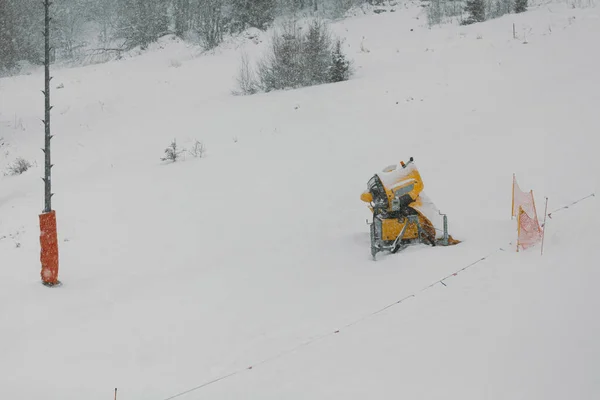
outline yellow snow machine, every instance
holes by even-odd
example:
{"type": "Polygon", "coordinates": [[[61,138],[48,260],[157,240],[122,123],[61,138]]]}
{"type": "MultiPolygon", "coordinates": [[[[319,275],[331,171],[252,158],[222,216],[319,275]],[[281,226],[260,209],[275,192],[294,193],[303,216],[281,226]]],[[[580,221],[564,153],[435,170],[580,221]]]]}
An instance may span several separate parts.
{"type": "Polygon", "coordinates": [[[381,172],[376,174],[368,181],[367,188],[361,195],[361,200],[368,203],[373,215],[372,223],[366,222],[370,225],[371,253],[374,261],[378,252],[387,250],[394,254],[414,243],[424,243],[433,246],[440,245],[445,246],[458,244],[460,241],[453,239],[448,233],[447,215],[441,213],[423,192],[424,185],[412,156],[406,164],[402,160],[399,165],[390,165],[381,172]]]}

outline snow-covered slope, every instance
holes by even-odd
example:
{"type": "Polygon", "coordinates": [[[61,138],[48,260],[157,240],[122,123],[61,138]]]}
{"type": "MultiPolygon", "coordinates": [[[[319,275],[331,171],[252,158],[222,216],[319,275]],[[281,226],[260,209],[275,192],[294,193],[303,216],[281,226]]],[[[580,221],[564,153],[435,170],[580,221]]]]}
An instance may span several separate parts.
{"type": "Polygon", "coordinates": [[[0,79],[0,133],[4,165],[19,155],[38,164],[21,176],[0,177],[0,397],[15,399],[107,399],[118,386],[120,399],[164,399],[223,377],[228,377],[177,398],[330,399],[595,399],[600,397],[599,293],[597,196],[555,212],[548,221],[543,257],[538,248],[515,253],[515,221],[510,218],[512,173],[524,190],[534,189],[539,213],[547,195],[551,212],[598,190],[598,111],[600,104],[600,10],[552,2],[523,13],[469,26],[426,27],[420,7],[338,21],[332,28],[346,38],[347,54],[354,59],[357,73],[350,82],[247,97],[232,97],[241,49],[256,59],[266,43],[244,42],[198,58],[194,50],[174,40],[163,41],[161,49],[119,62],[53,71],[53,105],[53,186],[60,241],[60,288],[48,289],[40,284],[38,215],[42,208],[42,74],[0,79]],[[414,156],[429,196],[449,218],[451,235],[464,242],[452,248],[417,246],[373,262],[369,254],[368,210],[359,198],[367,180],[381,168],[414,156]],[[189,148],[195,138],[207,145],[207,157],[165,165],[159,158],[172,139],[189,148]],[[519,38],[512,38],[513,22],[519,38]]]}

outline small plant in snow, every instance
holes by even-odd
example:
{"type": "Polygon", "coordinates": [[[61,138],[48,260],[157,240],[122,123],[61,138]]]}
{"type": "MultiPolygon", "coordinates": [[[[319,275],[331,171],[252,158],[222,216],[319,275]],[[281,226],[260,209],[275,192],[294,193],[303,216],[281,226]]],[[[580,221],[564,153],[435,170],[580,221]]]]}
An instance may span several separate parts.
{"type": "Polygon", "coordinates": [[[20,157],[13,162],[13,163],[8,166],[7,171],[8,175],[19,175],[25,172],[32,166],[31,163],[24,159],[20,157]]]}
{"type": "Polygon", "coordinates": [[[169,147],[167,147],[164,151],[165,156],[160,159],[163,161],[168,161],[175,162],[180,159],[181,155],[185,150],[186,149],[181,149],[177,146],[175,138],[171,143],[169,147]]]}
{"type": "Polygon", "coordinates": [[[364,44],[364,42],[365,38],[363,37],[361,41],[360,47],[360,51],[363,53],[369,53],[370,51],[364,44]]]}
{"type": "Polygon", "coordinates": [[[17,117],[17,116],[15,113],[14,120],[14,129],[18,129],[23,131],[27,130],[26,129],[21,118],[17,117]]]}
{"type": "Polygon", "coordinates": [[[197,158],[201,158],[205,155],[206,149],[205,145],[201,142],[197,140],[196,139],[193,146],[189,152],[192,156],[197,158]]]}

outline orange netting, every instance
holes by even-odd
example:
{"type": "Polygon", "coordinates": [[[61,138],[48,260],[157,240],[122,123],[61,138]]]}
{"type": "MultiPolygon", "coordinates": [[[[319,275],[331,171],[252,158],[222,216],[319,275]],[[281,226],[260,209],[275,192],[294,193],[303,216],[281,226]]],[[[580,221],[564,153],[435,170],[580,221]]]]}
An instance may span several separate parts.
{"type": "Polygon", "coordinates": [[[513,188],[512,211],[512,215],[517,217],[518,234],[517,247],[517,251],[521,248],[526,249],[531,247],[543,238],[543,231],[539,223],[532,189],[530,192],[523,192],[518,185],[515,177],[513,174],[513,188]]]}
{"type": "Polygon", "coordinates": [[[531,216],[535,214],[535,204],[533,196],[533,191],[527,192],[523,192],[520,188],[516,181],[516,179],[513,175],[513,197],[512,216],[517,218],[519,211],[519,207],[522,207],[527,214],[531,216]]]}
{"type": "Polygon", "coordinates": [[[542,229],[540,226],[536,215],[532,218],[520,207],[519,211],[518,220],[518,246],[517,251],[519,247],[524,250],[533,246],[537,243],[542,239],[543,233],[542,229]]]}
{"type": "Polygon", "coordinates": [[[55,285],[59,283],[58,278],[58,251],[57,228],[55,211],[39,215],[40,225],[40,237],[41,251],[40,256],[42,267],[41,273],[42,281],[46,284],[51,285],[55,285]]]}

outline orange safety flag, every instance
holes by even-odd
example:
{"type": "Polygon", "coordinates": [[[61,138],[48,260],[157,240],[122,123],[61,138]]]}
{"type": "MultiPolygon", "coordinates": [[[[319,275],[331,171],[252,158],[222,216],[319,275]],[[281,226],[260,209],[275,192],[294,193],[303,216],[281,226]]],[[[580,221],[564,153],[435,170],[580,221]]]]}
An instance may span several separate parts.
{"type": "Polygon", "coordinates": [[[39,217],[40,221],[40,236],[41,252],[40,257],[42,266],[41,275],[43,283],[49,285],[55,285],[59,283],[58,278],[58,247],[57,228],[55,211],[52,210],[48,213],[41,214],[39,217]]]}

